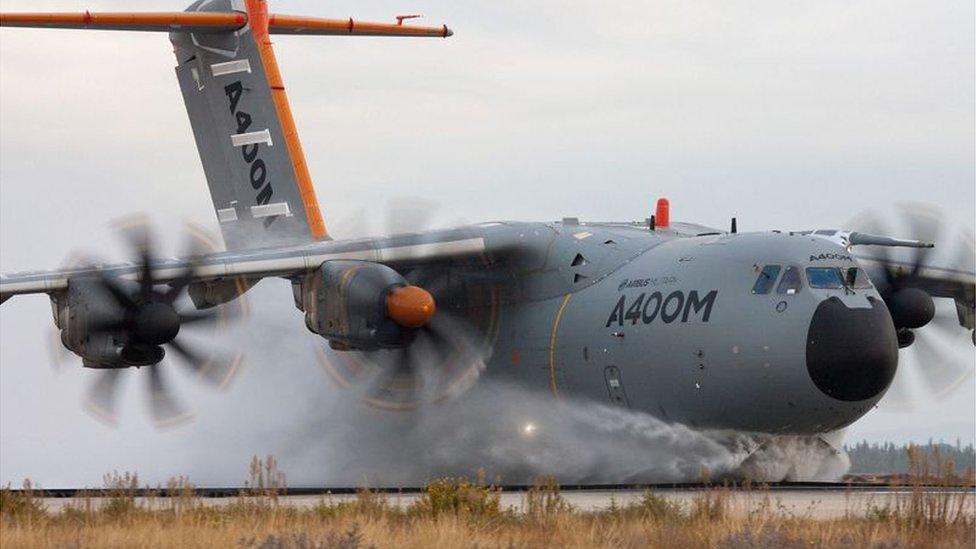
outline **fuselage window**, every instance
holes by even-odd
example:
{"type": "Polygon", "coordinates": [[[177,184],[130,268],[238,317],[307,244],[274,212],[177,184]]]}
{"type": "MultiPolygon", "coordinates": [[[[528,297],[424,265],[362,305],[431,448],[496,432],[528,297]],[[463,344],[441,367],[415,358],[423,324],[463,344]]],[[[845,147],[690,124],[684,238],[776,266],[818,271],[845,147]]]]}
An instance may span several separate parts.
{"type": "Polygon", "coordinates": [[[794,266],[788,266],[785,271],[782,279],[777,288],[777,293],[791,295],[798,293],[803,288],[802,279],[799,268],[794,266]]]}
{"type": "Polygon", "coordinates": [[[806,269],[807,273],[808,282],[811,288],[824,289],[839,289],[844,287],[844,281],[838,268],[832,267],[810,267],[806,269]]]}
{"type": "Polygon", "coordinates": [[[862,268],[851,267],[846,270],[846,282],[849,287],[856,289],[864,289],[871,288],[872,286],[870,279],[866,272],[862,268]]]}
{"type": "Polygon", "coordinates": [[[768,294],[775,283],[781,269],[781,266],[777,265],[766,265],[762,270],[752,289],[752,294],[768,294]]]}

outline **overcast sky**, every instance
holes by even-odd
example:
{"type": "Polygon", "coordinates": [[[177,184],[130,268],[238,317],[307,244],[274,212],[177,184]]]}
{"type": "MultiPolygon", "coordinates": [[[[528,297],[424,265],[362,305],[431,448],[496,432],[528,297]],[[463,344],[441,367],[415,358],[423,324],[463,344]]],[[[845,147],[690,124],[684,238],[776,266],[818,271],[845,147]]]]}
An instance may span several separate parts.
{"type": "MultiPolygon", "coordinates": [[[[745,1],[489,2],[276,0],[275,12],[391,21],[399,13],[423,13],[427,24],[447,23],[457,33],[450,39],[277,37],[276,49],[324,214],[336,237],[363,211],[381,218],[385,199],[422,196],[440,205],[439,223],[496,219],[549,220],[571,215],[590,220],[643,219],[658,195],[671,198],[673,218],[724,227],[735,214],[741,230],[837,227],[867,208],[889,208],[897,201],[928,202],[971,231],[976,210],[974,7],[973,1],[823,0],[815,2],[745,1]]],[[[175,77],[170,43],[162,34],[0,29],[0,271],[53,268],[79,247],[118,255],[107,222],[133,212],[147,211],[166,227],[183,217],[216,230],[216,222],[175,77]]],[[[217,438],[236,417],[235,432],[287,428],[268,416],[300,413],[294,390],[328,384],[309,366],[252,364],[227,395],[191,391],[201,420],[184,430],[160,434],[148,430],[146,415],[137,409],[113,431],[79,411],[88,373],[75,366],[57,374],[48,366],[50,309],[44,297],[13,298],[0,311],[0,484],[32,476],[47,484],[97,483],[103,471],[138,468],[154,479],[189,470],[202,457],[185,449],[186,441],[207,438],[216,453],[226,441],[229,462],[243,472],[247,454],[278,451],[217,438]],[[258,396],[269,413],[254,414],[250,407],[258,396]],[[78,465],[64,469],[65,453],[78,465]]],[[[913,413],[873,412],[853,427],[848,438],[974,440],[976,390],[972,376],[950,397],[930,400],[913,413]]],[[[166,1],[0,1],[1,10],[175,10],[183,7],[166,1]]],[[[271,283],[257,297],[275,303],[261,321],[304,332],[286,285],[271,283]]]]}

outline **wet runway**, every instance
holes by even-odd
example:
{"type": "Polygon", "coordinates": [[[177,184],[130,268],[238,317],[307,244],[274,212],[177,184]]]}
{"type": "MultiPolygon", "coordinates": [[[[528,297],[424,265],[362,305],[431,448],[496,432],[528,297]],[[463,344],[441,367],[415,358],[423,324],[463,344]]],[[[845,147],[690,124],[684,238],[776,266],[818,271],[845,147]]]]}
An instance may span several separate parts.
{"type": "MultiPolygon", "coordinates": [[[[847,516],[862,516],[873,509],[890,508],[907,501],[912,495],[910,490],[885,487],[840,487],[834,488],[774,487],[769,489],[731,490],[726,492],[732,513],[747,514],[764,508],[787,517],[823,519],[840,518],[847,516]]],[[[598,511],[638,502],[649,488],[626,489],[578,489],[562,491],[561,495],[570,505],[581,511],[598,511]]],[[[358,497],[353,491],[341,489],[341,493],[324,493],[320,490],[290,489],[290,495],[278,496],[278,504],[285,506],[308,508],[322,503],[329,504],[352,501],[358,497]]],[[[932,488],[925,490],[924,496],[963,498],[963,512],[975,517],[974,490],[970,488],[932,488]]],[[[687,508],[707,490],[700,488],[651,488],[652,493],[682,504],[687,508]]],[[[98,505],[104,498],[96,497],[85,498],[75,495],[71,497],[44,497],[43,501],[49,510],[55,512],[66,506],[98,505]]],[[[219,507],[240,501],[231,489],[203,493],[199,500],[203,505],[219,507]]],[[[501,507],[520,512],[526,507],[526,492],[522,490],[506,490],[501,493],[501,507]]],[[[397,506],[406,507],[414,503],[421,495],[418,491],[402,492],[388,491],[376,495],[397,506]]],[[[166,505],[165,498],[138,497],[139,504],[166,505]]]]}

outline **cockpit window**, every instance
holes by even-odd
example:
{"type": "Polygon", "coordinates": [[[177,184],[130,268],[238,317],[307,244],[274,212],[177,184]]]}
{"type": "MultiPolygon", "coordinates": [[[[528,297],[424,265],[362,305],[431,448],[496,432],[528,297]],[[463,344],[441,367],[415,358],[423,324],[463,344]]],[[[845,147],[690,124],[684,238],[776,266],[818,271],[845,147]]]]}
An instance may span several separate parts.
{"type": "Polygon", "coordinates": [[[806,269],[808,281],[811,288],[824,289],[839,289],[844,287],[844,280],[838,268],[834,267],[810,267],[806,269]]]}
{"type": "Polygon", "coordinates": [[[872,286],[870,279],[866,272],[862,268],[852,267],[845,270],[846,277],[845,282],[849,287],[856,289],[864,289],[871,288],[872,286]]]}
{"type": "Polygon", "coordinates": [[[752,289],[752,294],[768,294],[774,285],[781,269],[781,265],[766,265],[762,270],[752,289]]]}
{"type": "Polygon", "coordinates": [[[777,288],[777,293],[790,295],[795,294],[802,289],[802,279],[799,268],[794,266],[787,267],[782,279],[777,288]]]}

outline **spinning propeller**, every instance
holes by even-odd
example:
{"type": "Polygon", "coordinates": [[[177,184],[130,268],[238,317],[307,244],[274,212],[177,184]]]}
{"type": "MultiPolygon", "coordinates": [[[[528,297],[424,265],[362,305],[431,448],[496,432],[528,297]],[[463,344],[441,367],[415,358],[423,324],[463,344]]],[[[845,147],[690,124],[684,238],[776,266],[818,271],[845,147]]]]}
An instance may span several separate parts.
{"type": "Polygon", "coordinates": [[[243,360],[241,355],[227,356],[189,341],[182,334],[223,323],[228,317],[228,307],[199,311],[180,306],[181,298],[198,273],[199,266],[195,258],[208,251],[201,236],[196,234],[186,255],[190,259],[178,274],[163,283],[155,277],[153,265],[158,261],[154,241],[146,224],[141,222],[122,227],[121,232],[135,257],[138,276],[135,281],[101,272],[93,281],[97,290],[107,297],[103,306],[89,308],[87,330],[92,340],[103,336],[122,343],[117,363],[103,364],[86,360],[86,366],[103,370],[92,386],[87,399],[87,407],[100,417],[114,423],[118,387],[126,369],[134,367],[145,371],[148,404],[155,423],[160,426],[178,424],[192,416],[172,394],[166,379],[164,358],[170,350],[178,358],[177,362],[195,378],[217,388],[225,387],[243,360]]]}
{"type": "Polygon", "coordinates": [[[902,205],[887,214],[869,213],[858,217],[852,224],[852,229],[875,234],[891,234],[935,244],[935,247],[894,248],[882,246],[857,247],[857,251],[868,250],[865,256],[857,257],[871,274],[871,278],[888,307],[897,330],[901,353],[899,368],[891,389],[880,405],[895,408],[910,408],[921,400],[943,397],[962,384],[976,369],[972,347],[972,327],[967,331],[961,324],[967,308],[971,311],[974,298],[970,289],[963,295],[954,295],[955,303],[947,299],[936,303],[929,292],[944,294],[947,290],[925,272],[931,268],[958,272],[963,281],[976,270],[976,253],[972,234],[963,226],[949,223],[946,216],[930,208],[913,205],[902,205]]]}
{"type": "MultiPolygon", "coordinates": [[[[464,265],[431,264],[399,270],[410,285],[393,290],[386,298],[387,316],[407,331],[407,343],[401,348],[370,351],[355,350],[336,352],[320,348],[320,362],[341,387],[357,387],[367,404],[381,409],[406,410],[428,403],[442,402],[462,394],[476,382],[485,368],[492,352],[491,340],[497,320],[497,296],[488,281],[475,281],[464,275],[464,265]]],[[[401,198],[390,203],[387,209],[384,232],[389,235],[425,231],[435,216],[435,206],[430,202],[401,198]]],[[[368,220],[358,215],[352,222],[346,224],[346,234],[359,237],[368,234],[368,220]]]]}

